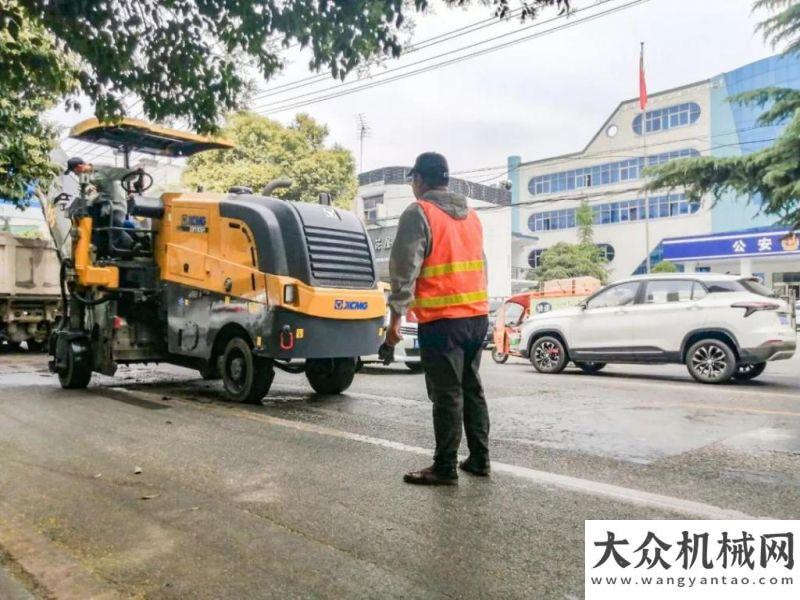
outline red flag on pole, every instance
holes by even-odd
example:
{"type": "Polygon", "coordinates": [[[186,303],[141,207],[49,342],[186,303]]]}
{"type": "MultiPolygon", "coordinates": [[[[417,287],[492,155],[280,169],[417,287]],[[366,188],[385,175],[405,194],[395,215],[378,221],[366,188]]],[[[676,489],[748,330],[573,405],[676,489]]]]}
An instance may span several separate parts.
{"type": "Polygon", "coordinates": [[[640,72],[639,83],[640,93],[639,91],[640,99],[640,109],[644,111],[647,105],[648,97],[645,72],[644,55],[644,43],[641,43],[640,64],[640,72]]]}

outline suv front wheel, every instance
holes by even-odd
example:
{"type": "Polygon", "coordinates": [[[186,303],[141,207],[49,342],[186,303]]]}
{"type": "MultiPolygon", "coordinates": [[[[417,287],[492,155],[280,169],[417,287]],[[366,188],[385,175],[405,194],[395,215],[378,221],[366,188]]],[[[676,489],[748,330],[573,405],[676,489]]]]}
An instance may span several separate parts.
{"type": "Polygon", "coordinates": [[[716,339],[706,339],[693,344],[689,349],[686,356],[686,366],[693,378],[699,382],[709,384],[723,384],[729,382],[736,372],[737,368],[736,358],[733,351],[727,343],[716,339]]]}
{"type": "Polygon", "coordinates": [[[546,374],[556,374],[562,372],[566,366],[567,362],[567,352],[562,342],[558,338],[546,336],[535,341],[531,348],[530,357],[531,363],[538,372],[546,374]]]}

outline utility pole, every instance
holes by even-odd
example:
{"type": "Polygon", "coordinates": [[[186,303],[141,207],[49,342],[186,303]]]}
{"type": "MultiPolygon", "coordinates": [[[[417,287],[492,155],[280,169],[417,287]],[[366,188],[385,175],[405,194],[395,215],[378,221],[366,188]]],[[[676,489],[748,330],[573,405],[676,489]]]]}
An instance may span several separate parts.
{"type": "Polygon", "coordinates": [[[359,173],[364,173],[364,146],[365,138],[367,138],[371,132],[371,129],[368,124],[365,116],[362,112],[357,115],[357,124],[360,143],[359,173]]]}

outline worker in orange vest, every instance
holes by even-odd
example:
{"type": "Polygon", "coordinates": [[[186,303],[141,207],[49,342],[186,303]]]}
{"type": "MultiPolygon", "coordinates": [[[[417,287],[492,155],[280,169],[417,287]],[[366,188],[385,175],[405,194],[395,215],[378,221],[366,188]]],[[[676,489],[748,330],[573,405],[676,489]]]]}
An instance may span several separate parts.
{"type": "Polygon", "coordinates": [[[448,191],[449,169],[445,156],[430,152],[419,155],[410,173],[413,191],[417,201],[408,206],[401,216],[390,258],[391,291],[388,302],[391,310],[391,319],[386,338],[386,346],[393,347],[401,340],[400,325],[402,317],[408,310],[419,322],[418,336],[428,395],[433,404],[433,420],[436,446],[433,466],[408,473],[403,478],[407,483],[430,485],[455,485],[458,480],[456,466],[463,422],[470,454],[457,467],[474,475],[488,476],[490,472],[488,443],[489,415],[479,372],[483,343],[488,326],[488,301],[486,271],[481,223],[474,211],[469,209],[464,195],[448,191]]]}

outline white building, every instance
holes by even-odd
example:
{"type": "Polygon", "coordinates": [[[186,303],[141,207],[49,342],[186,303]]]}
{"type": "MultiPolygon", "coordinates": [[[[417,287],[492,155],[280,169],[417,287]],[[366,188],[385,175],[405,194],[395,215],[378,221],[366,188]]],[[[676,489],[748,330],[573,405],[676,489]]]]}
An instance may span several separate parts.
{"type": "MultiPolygon", "coordinates": [[[[396,233],[398,219],[405,208],[415,200],[407,174],[411,167],[388,167],[359,174],[359,187],[354,210],[366,224],[374,243],[380,278],[388,281],[388,260],[392,242],[396,233]]],[[[511,220],[510,194],[507,190],[451,178],[450,190],[462,193],[467,196],[469,206],[475,209],[483,225],[484,239],[484,249],[488,265],[489,280],[488,284],[490,296],[508,296],[511,292],[511,261],[510,252],[512,235],[511,220]]]]}
{"type": "Polygon", "coordinates": [[[666,258],[686,269],[757,274],[769,285],[800,280],[800,255],[782,250],[781,256],[733,250],[706,256],[699,255],[696,248],[681,248],[707,236],[728,237],[735,242],[757,227],[760,239],[781,232],[774,220],[758,213],[759,201],[728,195],[715,203],[711,198],[699,203],[690,202],[680,189],[646,194],[643,190],[642,168],[689,156],[732,156],[745,154],[767,147],[780,133],[780,128],[759,126],[757,119],[763,108],[728,103],[729,96],[766,86],[799,87],[800,61],[795,57],[772,57],[697,83],[651,95],[644,114],[637,98],[620,103],[581,152],[523,163],[519,156],[509,156],[508,166],[512,187],[513,266],[520,271],[538,266],[542,252],[559,242],[577,242],[575,211],[582,201],[588,201],[594,212],[594,239],[608,257],[611,281],[646,271],[648,252],[653,265],[666,258]]]}

